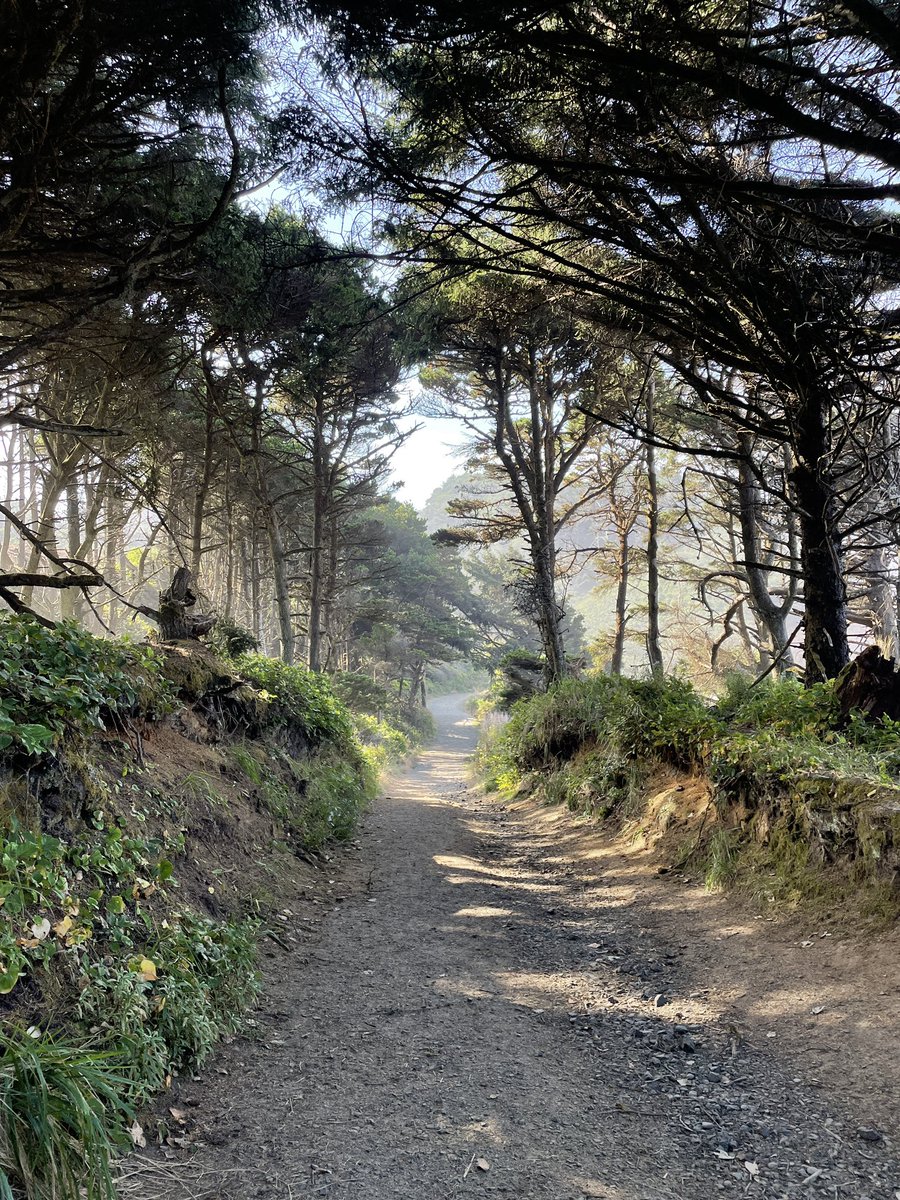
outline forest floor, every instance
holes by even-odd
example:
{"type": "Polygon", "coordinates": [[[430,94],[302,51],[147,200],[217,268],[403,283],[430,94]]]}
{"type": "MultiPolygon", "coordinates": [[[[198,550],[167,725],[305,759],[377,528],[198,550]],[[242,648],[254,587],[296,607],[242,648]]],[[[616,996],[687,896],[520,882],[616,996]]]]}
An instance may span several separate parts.
{"type": "Polygon", "coordinates": [[[522,1200],[708,1200],[718,1197],[900,1199],[900,1043],[900,978],[897,933],[863,938],[849,930],[764,920],[735,901],[657,871],[652,862],[564,813],[505,804],[470,784],[466,771],[477,733],[459,696],[434,702],[440,735],[365,819],[358,841],[326,867],[330,877],[282,915],[254,1031],[225,1047],[196,1077],[177,1080],[158,1110],[163,1143],[127,1160],[122,1191],[141,1200],[301,1200],[449,1200],[485,1193],[522,1200]]]}

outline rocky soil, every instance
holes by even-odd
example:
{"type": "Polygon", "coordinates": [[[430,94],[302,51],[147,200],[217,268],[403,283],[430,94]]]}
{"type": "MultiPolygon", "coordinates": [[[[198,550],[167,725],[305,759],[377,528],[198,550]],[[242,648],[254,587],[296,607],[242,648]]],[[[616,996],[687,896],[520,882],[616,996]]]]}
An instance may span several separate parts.
{"type": "Polygon", "coordinates": [[[435,704],[442,735],[367,818],[358,843],[306,899],[283,912],[271,946],[266,991],[255,1029],[226,1048],[194,1079],[177,1079],[154,1122],[144,1123],[152,1145],[126,1165],[122,1192],[148,1200],[300,1200],[453,1200],[482,1192],[523,1200],[709,1200],[716,1197],[900,1199],[900,1167],[896,1137],[898,1053],[896,938],[859,943],[844,933],[770,924],[669,878],[568,819],[505,806],[467,784],[466,767],[476,734],[457,697],[435,704]]]}

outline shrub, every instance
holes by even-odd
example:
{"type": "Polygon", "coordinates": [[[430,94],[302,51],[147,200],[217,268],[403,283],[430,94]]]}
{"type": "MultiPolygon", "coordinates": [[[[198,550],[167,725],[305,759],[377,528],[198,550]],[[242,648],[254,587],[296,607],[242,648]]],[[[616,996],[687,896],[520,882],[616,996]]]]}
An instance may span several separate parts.
{"type": "Polygon", "coordinates": [[[357,735],[367,759],[376,771],[383,770],[388,764],[401,761],[411,754],[414,747],[413,742],[409,735],[388,722],[366,714],[354,714],[353,722],[357,735]]]}
{"type": "Polygon", "coordinates": [[[314,745],[326,741],[341,745],[353,743],[353,732],[350,716],[345,706],[335,695],[327,677],[296,666],[289,666],[278,660],[255,654],[244,654],[236,662],[242,676],[259,689],[270,704],[270,720],[272,724],[298,728],[314,745]]]}
{"type": "Polygon", "coordinates": [[[33,757],[53,751],[65,735],[83,735],[137,716],[157,716],[172,708],[172,693],[160,672],[158,656],[152,647],[96,637],[69,621],[50,630],[29,617],[13,616],[0,619],[0,753],[24,753],[33,757]]]}
{"type": "MultiPolygon", "coordinates": [[[[345,672],[330,677],[334,692],[352,713],[353,721],[365,744],[377,744],[382,741],[389,741],[391,728],[402,735],[412,747],[421,743],[434,735],[434,720],[425,708],[408,706],[398,698],[396,691],[374,681],[368,676],[359,672],[345,672]],[[377,733],[372,723],[362,720],[364,717],[373,718],[379,723],[377,733]]],[[[388,758],[394,756],[389,750],[388,758]]]]}
{"type": "Polygon", "coordinates": [[[342,702],[355,713],[361,713],[379,717],[394,711],[397,706],[396,694],[385,686],[372,679],[369,675],[359,672],[340,672],[330,677],[333,690],[342,702]]]}
{"type": "Polygon", "coordinates": [[[292,762],[291,769],[298,786],[296,790],[280,789],[281,807],[276,810],[279,816],[307,848],[317,850],[331,839],[344,840],[351,837],[361,812],[377,793],[377,770],[365,758],[359,747],[342,748],[333,746],[323,748],[309,759],[292,762]]]}
{"type": "Polygon", "coordinates": [[[620,731],[619,737],[642,753],[654,753],[678,766],[691,769],[701,766],[708,756],[710,745],[723,732],[722,724],[689,682],[677,675],[640,680],[621,679],[620,685],[628,689],[635,702],[629,713],[630,719],[620,731]]]}
{"type": "Polygon", "coordinates": [[[704,757],[708,741],[720,728],[690,684],[676,677],[643,681],[599,675],[563,678],[549,690],[515,706],[499,740],[511,763],[525,770],[541,769],[570,758],[583,747],[603,743],[614,747],[623,755],[630,758],[655,751],[683,765],[693,765],[704,757]]]}
{"type": "Polygon", "coordinates": [[[172,919],[168,927],[160,929],[147,949],[159,978],[152,983],[156,1027],[166,1043],[170,1066],[177,1067],[189,1062],[202,1062],[223,1035],[237,1029],[242,1014],[255,1002],[260,986],[256,965],[256,925],[253,921],[219,922],[184,911],[172,919]]]}
{"type": "Polygon", "coordinates": [[[819,683],[807,688],[798,680],[792,677],[775,680],[768,680],[755,684],[745,676],[733,675],[728,678],[726,693],[712,709],[720,719],[733,728],[740,727],[746,730],[769,730],[791,736],[803,733],[819,734],[836,727],[838,716],[838,706],[833,683],[819,683]]]}
{"type": "Polygon", "coordinates": [[[216,654],[225,658],[236,658],[242,655],[256,652],[260,649],[258,640],[251,630],[235,622],[223,619],[218,619],[215,624],[210,634],[206,640],[206,645],[216,654]]]}
{"type": "Polygon", "coordinates": [[[350,836],[362,810],[377,792],[377,776],[381,763],[367,754],[355,739],[344,746],[324,744],[310,755],[298,758],[278,750],[271,751],[290,774],[283,776],[267,767],[244,746],[231,747],[231,756],[259,791],[267,808],[290,833],[307,849],[317,850],[332,838],[342,840],[350,836]]]}
{"type": "Polygon", "coordinates": [[[107,938],[128,940],[133,936],[141,903],[172,875],[171,862],[158,856],[158,846],[126,835],[118,826],[87,832],[72,844],[23,827],[16,819],[6,823],[0,859],[0,994],[11,992],[22,975],[60,955],[78,959],[85,944],[100,934],[107,938]]]}

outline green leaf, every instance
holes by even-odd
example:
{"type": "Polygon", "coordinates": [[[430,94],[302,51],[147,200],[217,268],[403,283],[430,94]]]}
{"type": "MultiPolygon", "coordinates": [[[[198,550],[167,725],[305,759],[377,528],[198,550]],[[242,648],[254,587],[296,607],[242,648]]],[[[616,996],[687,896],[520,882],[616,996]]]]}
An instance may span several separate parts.
{"type": "Polygon", "coordinates": [[[20,957],[16,959],[11,959],[8,966],[0,975],[0,995],[4,995],[11,992],[21,975],[24,963],[20,957]]]}
{"type": "Polygon", "coordinates": [[[29,754],[40,755],[52,743],[55,737],[54,731],[46,725],[38,724],[23,724],[16,727],[17,736],[29,754]]]}

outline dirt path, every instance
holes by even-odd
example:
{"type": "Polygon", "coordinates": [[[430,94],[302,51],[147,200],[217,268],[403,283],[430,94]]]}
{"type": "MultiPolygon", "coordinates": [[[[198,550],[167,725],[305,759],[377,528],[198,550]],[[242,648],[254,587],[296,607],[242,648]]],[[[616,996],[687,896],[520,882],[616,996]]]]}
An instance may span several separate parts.
{"type": "MultiPolygon", "coordinates": [[[[237,1200],[315,1197],[337,1200],[445,1200],[486,1192],[521,1200],[708,1200],[721,1196],[894,1200],[900,1196],[900,1172],[889,1123],[886,1103],[892,1098],[880,1073],[872,1072],[866,1106],[823,1085],[816,1061],[798,1067],[798,1055],[781,1051],[780,1028],[742,1028],[692,974],[695,965],[669,903],[667,942],[610,864],[586,866],[559,849],[564,830],[546,831],[465,786],[465,769],[475,736],[457,697],[434,704],[442,735],[416,766],[397,780],[365,823],[357,850],[333,875],[334,904],[296,951],[274,957],[254,1040],[237,1039],[194,1080],[180,1081],[167,1101],[183,1116],[187,1148],[163,1146],[157,1157],[140,1160],[125,1189],[143,1200],[237,1200]]],[[[287,937],[307,918],[293,911],[283,925],[287,937]]],[[[887,1036],[883,1050],[896,1068],[897,1044],[887,1036]]]]}

